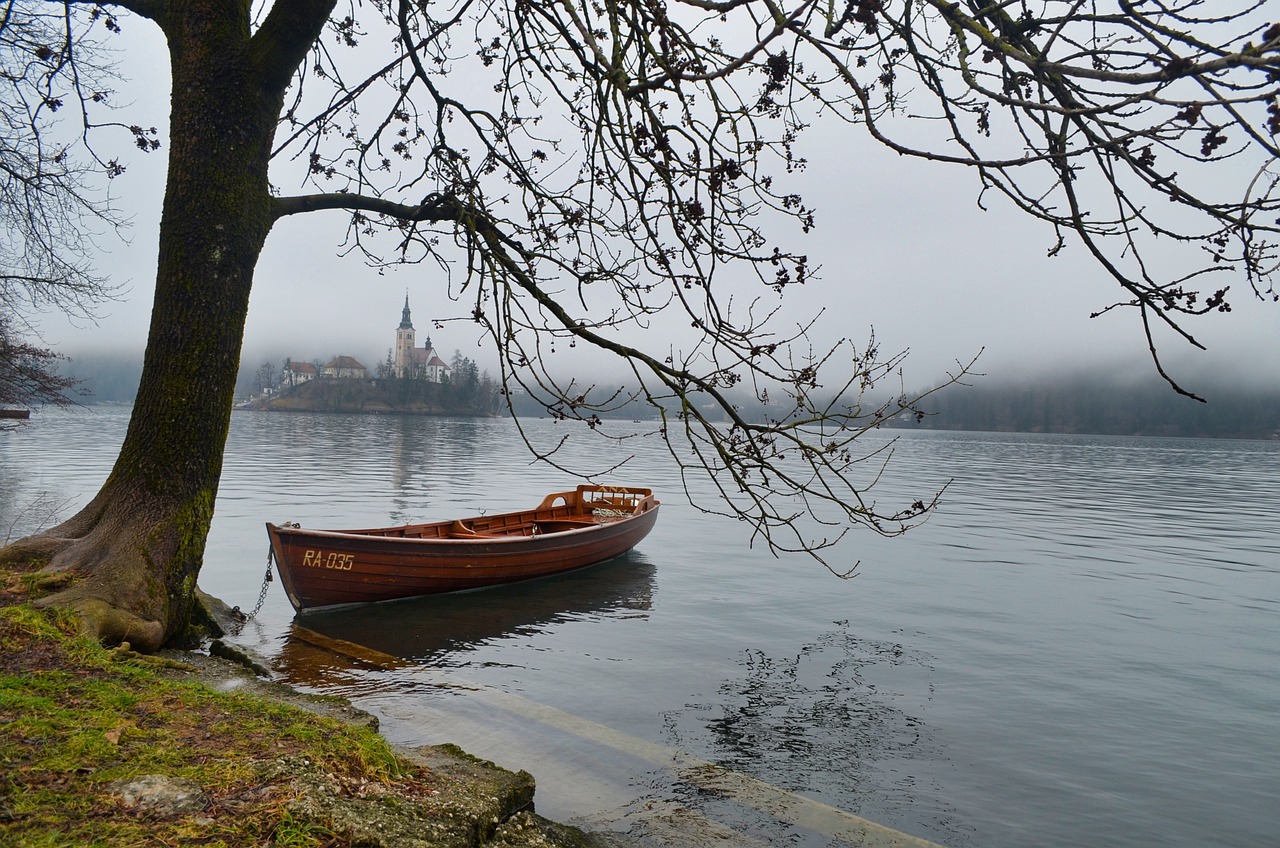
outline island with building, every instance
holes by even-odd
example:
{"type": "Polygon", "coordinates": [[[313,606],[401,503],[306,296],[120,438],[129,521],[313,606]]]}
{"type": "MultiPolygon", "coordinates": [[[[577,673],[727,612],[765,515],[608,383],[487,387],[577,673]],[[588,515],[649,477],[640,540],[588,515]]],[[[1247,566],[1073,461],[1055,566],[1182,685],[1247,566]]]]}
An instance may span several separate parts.
{"type": "Polygon", "coordinates": [[[448,364],[435,348],[429,336],[418,347],[407,293],[401,319],[386,360],[371,370],[353,356],[340,354],[324,360],[287,357],[278,369],[268,362],[257,371],[253,396],[238,404],[236,408],[253,410],[442,415],[494,415],[499,407],[498,385],[471,360],[456,353],[448,364]]]}

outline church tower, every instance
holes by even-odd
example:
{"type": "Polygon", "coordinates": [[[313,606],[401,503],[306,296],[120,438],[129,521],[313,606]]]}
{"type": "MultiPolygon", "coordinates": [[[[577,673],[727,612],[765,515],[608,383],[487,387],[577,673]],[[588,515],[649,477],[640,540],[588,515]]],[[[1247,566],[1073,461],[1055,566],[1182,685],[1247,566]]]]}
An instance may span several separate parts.
{"type": "Polygon", "coordinates": [[[394,372],[396,377],[403,378],[410,375],[413,362],[413,351],[415,343],[415,331],[410,316],[410,308],[407,290],[402,315],[402,320],[396,331],[396,339],[394,359],[394,372]]]}

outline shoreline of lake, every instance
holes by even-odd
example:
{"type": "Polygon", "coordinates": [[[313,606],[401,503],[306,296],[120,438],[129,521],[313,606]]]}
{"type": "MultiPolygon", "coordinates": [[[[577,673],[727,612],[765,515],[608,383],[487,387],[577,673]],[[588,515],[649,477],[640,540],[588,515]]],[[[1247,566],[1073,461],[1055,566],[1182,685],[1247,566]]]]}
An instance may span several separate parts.
{"type": "Polygon", "coordinates": [[[0,740],[12,769],[0,798],[0,831],[21,843],[44,838],[105,845],[139,831],[155,838],[197,831],[238,844],[289,829],[294,845],[331,844],[334,837],[374,848],[613,848],[618,845],[608,834],[592,834],[534,814],[535,782],[527,772],[510,770],[446,744],[410,748],[391,744],[378,731],[376,718],[340,697],[311,695],[260,675],[252,659],[215,642],[196,650],[167,649],[150,656],[98,646],[76,633],[71,617],[36,610],[22,602],[21,576],[0,570],[0,638],[8,654],[0,664],[0,689],[12,692],[0,710],[0,740]],[[379,764],[362,732],[372,732],[402,764],[379,764]],[[256,744],[240,745],[240,728],[278,727],[256,744]],[[320,717],[314,729],[297,735],[289,730],[313,722],[303,714],[320,717]],[[338,726],[352,727],[352,740],[338,726]]]}
{"type": "MultiPolygon", "coordinates": [[[[822,848],[832,840],[689,785],[683,774],[570,730],[572,720],[696,758],[952,848],[1080,845],[1251,848],[1277,831],[1273,791],[1280,779],[1274,707],[1279,702],[1280,542],[1273,511],[1280,485],[1280,443],[1261,441],[893,431],[866,433],[864,449],[894,453],[875,495],[885,505],[909,501],[949,483],[939,508],[923,525],[896,540],[854,532],[827,557],[832,564],[858,567],[856,580],[840,581],[803,556],[774,556],[738,523],[699,511],[686,496],[709,502],[714,488],[679,472],[663,443],[630,422],[604,422],[610,441],[564,422],[446,417],[301,414],[233,416],[217,506],[200,577],[202,588],[247,611],[260,595],[268,545],[263,522],[297,521],[308,527],[380,526],[524,508],[571,483],[566,472],[531,463],[522,436],[571,466],[604,466],[611,484],[649,486],[664,503],[659,526],[631,555],[579,575],[494,590],[298,616],[276,585],[235,643],[269,659],[270,671],[306,692],[340,695],[379,717],[385,738],[410,747],[449,741],[480,757],[527,768],[537,777],[539,813],[590,830],[647,831],[654,817],[684,809],[772,844],[822,848]],[[307,653],[298,625],[396,657],[396,668],[371,667],[307,653]]],[[[0,434],[0,525],[23,535],[88,501],[109,473],[128,425],[127,408],[41,413],[22,432],[0,434]]]]}

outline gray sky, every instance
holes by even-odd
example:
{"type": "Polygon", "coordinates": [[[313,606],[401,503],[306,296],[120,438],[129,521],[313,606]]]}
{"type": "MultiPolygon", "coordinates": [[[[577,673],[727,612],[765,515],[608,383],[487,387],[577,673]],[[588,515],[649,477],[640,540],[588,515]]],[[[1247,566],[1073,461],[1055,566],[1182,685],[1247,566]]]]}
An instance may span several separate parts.
{"type": "MultiPolygon", "coordinates": [[[[1089,313],[1110,303],[1119,294],[1074,242],[1056,259],[1045,258],[1054,236],[1047,228],[1020,216],[998,197],[987,198],[992,211],[978,210],[975,177],[960,169],[908,160],[861,140],[861,131],[844,125],[811,129],[811,163],[802,192],[818,213],[816,230],[798,242],[821,267],[819,278],[787,294],[787,314],[800,318],[824,307],[828,312],[817,329],[820,340],[848,336],[861,345],[873,325],[884,352],[909,348],[907,388],[933,383],[951,366],[985,348],[979,369],[994,379],[1081,369],[1152,375],[1136,312],[1124,309],[1090,321],[1089,313]]],[[[469,306],[446,299],[444,280],[427,265],[380,274],[354,258],[337,258],[346,215],[336,212],[301,216],[277,224],[259,264],[246,334],[245,362],[288,356],[310,360],[347,352],[374,366],[391,346],[407,289],[420,344],[427,334],[447,358],[456,349],[490,368],[496,357],[478,344],[478,329],[465,321],[433,329],[431,319],[466,316],[469,306]]],[[[73,356],[110,348],[142,348],[149,320],[165,151],[166,74],[150,64],[120,95],[132,103],[118,116],[122,122],[160,127],[164,149],[150,155],[123,150],[129,170],[111,185],[119,206],[134,217],[128,245],[103,235],[102,268],[128,289],[120,302],[103,304],[98,325],[74,327],[55,314],[41,321],[45,343],[73,356]]],[[[1211,350],[1197,354],[1170,337],[1163,349],[1175,374],[1222,373],[1280,385],[1280,306],[1256,302],[1241,278],[1232,284],[1234,312],[1204,318],[1188,325],[1211,350]]],[[[154,27],[138,19],[124,19],[129,57],[162,55],[163,45],[154,27]]]]}

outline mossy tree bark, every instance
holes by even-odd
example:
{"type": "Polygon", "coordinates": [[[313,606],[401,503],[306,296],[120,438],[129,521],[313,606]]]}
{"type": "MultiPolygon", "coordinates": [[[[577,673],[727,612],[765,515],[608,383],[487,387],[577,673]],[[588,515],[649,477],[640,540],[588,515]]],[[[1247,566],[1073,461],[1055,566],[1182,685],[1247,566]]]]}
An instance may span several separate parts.
{"type": "Polygon", "coordinates": [[[71,608],[106,643],[128,641],[136,648],[149,651],[186,636],[194,608],[196,582],[213,513],[233,399],[254,268],[277,213],[268,183],[268,164],[285,88],[334,5],[333,0],[290,2],[251,36],[248,4],[220,0],[141,1],[122,4],[156,21],[168,38],[173,82],[168,173],[160,234],[155,298],[141,381],[128,431],[115,466],[98,494],[80,512],[58,526],[0,550],[0,564],[53,571],[66,586],[41,602],[71,608]]]}

